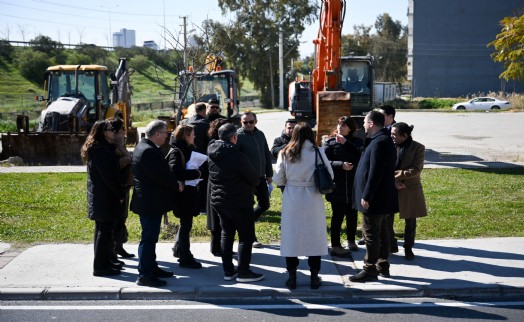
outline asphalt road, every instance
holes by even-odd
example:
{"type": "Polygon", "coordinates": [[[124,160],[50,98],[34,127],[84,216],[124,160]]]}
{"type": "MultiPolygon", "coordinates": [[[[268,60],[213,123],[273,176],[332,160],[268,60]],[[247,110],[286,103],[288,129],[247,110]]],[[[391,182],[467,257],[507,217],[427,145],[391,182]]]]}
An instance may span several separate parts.
{"type": "MultiPolygon", "coordinates": [[[[491,162],[524,162],[524,133],[522,127],[524,123],[524,113],[500,112],[444,112],[412,111],[402,110],[397,112],[396,121],[414,125],[413,138],[426,146],[426,162],[478,162],[482,161],[491,162]]],[[[259,113],[257,126],[265,133],[270,148],[274,138],[278,137],[283,129],[285,120],[291,116],[286,112],[276,112],[274,113],[259,113]]]]}
{"type": "Polygon", "coordinates": [[[478,301],[471,299],[466,302],[442,299],[421,298],[411,299],[374,299],[353,301],[349,300],[330,301],[322,300],[274,300],[269,301],[259,300],[216,301],[128,301],[109,302],[105,301],[41,302],[5,302],[0,305],[0,317],[2,321],[145,321],[213,321],[220,322],[243,321],[267,321],[271,322],[282,321],[375,321],[379,320],[411,322],[426,321],[468,321],[491,320],[520,321],[524,303],[518,298],[491,301],[485,298],[478,301]]]}

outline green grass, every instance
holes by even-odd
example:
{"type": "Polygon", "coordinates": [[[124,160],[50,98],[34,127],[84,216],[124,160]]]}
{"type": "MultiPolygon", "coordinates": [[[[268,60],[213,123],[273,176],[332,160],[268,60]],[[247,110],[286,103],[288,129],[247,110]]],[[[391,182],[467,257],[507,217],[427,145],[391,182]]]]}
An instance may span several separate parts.
{"type": "MultiPolygon", "coordinates": [[[[524,168],[508,169],[465,170],[461,169],[425,169],[423,175],[423,183],[429,212],[428,216],[419,220],[416,239],[476,238],[481,237],[524,237],[524,221],[521,217],[524,213],[524,168]]],[[[57,242],[69,242],[78,243],[91,242],[94,224],[86,216],[86,173],[39,173],[37,174],[0,174],[0,241],[23,247],[31,244],[57,242]]],[[[281,194],[279,189],[274,189],[271,198],[271,207],[256,225],[257,236],[262,243],[278,242],[281,204],[281,194]]],[[[202,215],[195,218],[192,234],[192,241],[209,241],[209,233],[206,229],[206,218],[202,215]]],[[[130,233],[130,242],[138,242],[140,234],[140,227],[137,214],[130,213],[127,225],[130,233]]],[[[163,228],[161,235],[161,241],[173,241],[178,221],[170,212],[168,216],[169,225],[163,228]]],[[[398,238],[402,238],[404,221],[396,220],[395,230],[398,238]]],[[[331,212],[330,204],[326,203],[329,227],[331,212]]]]}

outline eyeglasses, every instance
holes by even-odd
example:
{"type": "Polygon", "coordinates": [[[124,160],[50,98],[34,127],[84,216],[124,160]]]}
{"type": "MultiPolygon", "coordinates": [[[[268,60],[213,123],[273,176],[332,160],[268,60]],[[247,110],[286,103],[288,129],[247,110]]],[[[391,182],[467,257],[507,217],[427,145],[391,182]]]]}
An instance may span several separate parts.
{"type": "Polygon", "coordinates": [[[255,120],[252,120],[248,121],[242,121],[243,124],[254,124],[255,122],[255,120]]]}
{"type": "Polygon", "coordinates": [[[115,132],[114,128],[105,128],[104,131],[108,131],[115,132]]]}
{"type": "Polygon", "coordinates": [[[214,105],[209,107],[212,109],[219,109],[220,107],[216,105],[214,105]]]}

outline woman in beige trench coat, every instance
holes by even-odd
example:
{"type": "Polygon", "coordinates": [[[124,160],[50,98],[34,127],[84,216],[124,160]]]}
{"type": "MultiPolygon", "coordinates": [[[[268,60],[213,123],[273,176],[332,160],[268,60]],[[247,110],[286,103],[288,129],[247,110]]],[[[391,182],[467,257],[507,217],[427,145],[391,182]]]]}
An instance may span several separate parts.
{"type": "Polygon", "coordinates": [[[411,134],[414,126],[409,126],[405,123],[400,122],[392,125],[391,136],[396,146],[397,152],[397,160],[395,168],[395,181],[398,192],[399,212],[400,218],[405,220],[404,243],[405,259],[412,260],[415,256],[412,250],[414,244],[416,232],[416,218],[427,216],[427,210],[420,175],[423,168],[425,147],[421,144],[413,140],[411,134]]]}

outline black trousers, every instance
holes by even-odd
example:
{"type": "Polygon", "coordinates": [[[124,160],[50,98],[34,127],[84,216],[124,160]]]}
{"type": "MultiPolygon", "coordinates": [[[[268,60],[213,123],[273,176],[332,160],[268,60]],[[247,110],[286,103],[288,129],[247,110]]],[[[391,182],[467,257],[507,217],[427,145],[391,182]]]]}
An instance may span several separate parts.
{"type": "Polygon", "coordinates": [[[252,245],[254,241],[254,231],[253,208],[233,208],[213,207],[213,210],[216,211],[220,219],[222,229],[221,238],[222,262],[224,272],[229,274],[234,272],[233,255],[233,247],[235,236],[237,232],[239,241],[238,248],[238,272],[241,274],[249,272],[252,252],[252,245]]]}
{"type": "Polygon", "coordinates": [[[113,229],[114,221],[103,221],[95,220],[94,243],[94,261],[93,266],[94,270],[101,270],[105,269],[110,268],[110,262],[112,257],[113,243],[113,229]]]}
{"type": "Polygon", "coordinates": [[[389,231],[387,225],[387,220],[388,214],[375,214],[371,215],[367,214],[363,214],[363,224],[362,226],[365,238],[366,246],[366,254],[364,258],[364,271],[371,275],[378,275],[379,270],[388,270],[390,265],[388,261],[390,244],[389,231]]]}
{"type": "Polygon", "coordinates": [[[341,203],[335,202],[331,202],[332,211],[332,215],[330,231],[331,245],[333,247],[341,247],[341,242],[340,238],[342,226],[345,217],[346,223],[346,233],[348,241],[354,242],[357,228],[358,215],[358,211],[355,209],[353,209],[351,204],[341,203]]]}
{"type": "MultiPolygon", "coordinates": [[[[308,259],[308,263],[310,270],[310,272],[314,273],[318,273],[320,271],[321,265],[321,256],[309,256],[308,259]]],[[[286,257],[286,268],[289,272],[294,271],[296,271],[299,264],[299,260],[298,257],[286,257]]]]}
{"type": "Polygon", "coordinates": [[[193,216],[184,216],[179,218],[180,220],[180,225],[177,234],[176,238],[175,245],[178,244],[180,262],[182,263],[190,261],[193,257],[193,256],[190,250],[190,235],[192,228],[193,220],[193,216]]]}
{"type": "Polygon", "coordinates": [[[416,226],[417,226],[416,222],[416,218],[411,218],[413,219],[405,219],[404,240],[404,246],[403,246],[406,250],[406,248],[410,249],[414,246],[416,231],[416,226]]]}

